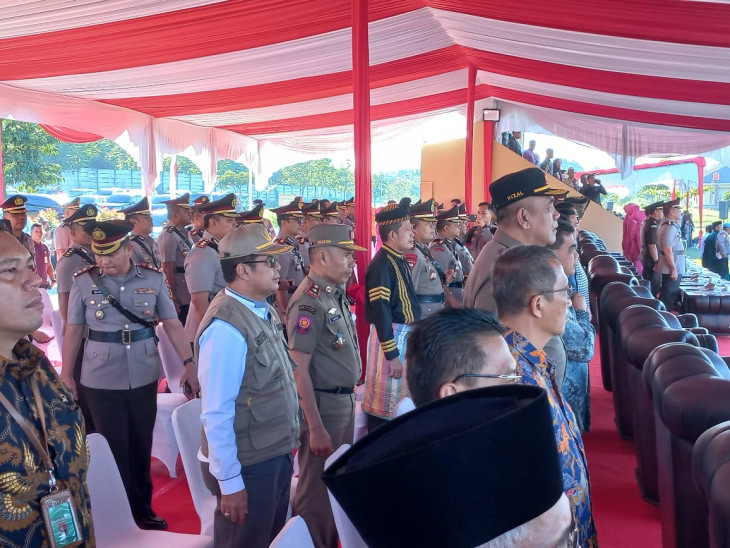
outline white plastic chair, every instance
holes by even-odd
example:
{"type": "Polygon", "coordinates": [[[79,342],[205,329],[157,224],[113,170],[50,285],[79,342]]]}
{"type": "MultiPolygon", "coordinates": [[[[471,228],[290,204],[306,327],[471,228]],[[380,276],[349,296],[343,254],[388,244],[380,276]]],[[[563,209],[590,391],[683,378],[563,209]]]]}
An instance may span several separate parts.
{"type": "Polygon", "coordinates": [[[269,548],[314,548],[314,544],[304,519],[299,516],[296,516],[289,520],[281,531],[271,543],[269,548]]]}
{"type": "Polygon", "coordinates": [[[208,489],[204,482],[200,462],[197,455],[201,444],[201,400],[196,398],[174,409],[172,413],[172,425],[178,445],[182,462],[195,509],[201,521],[201,535],[213,536],[213,525],[216,506],[216,498],[208,489]]]}
{"type": "Polygon", "coordinates": [[[99,434],[89,434],[87,438],[90,454],[90,463],[87,476],[87,483],[89,491],[97,546],[101,548],[158,548],[172,545],[176,548],[209,548],[213,546],[213,538],[206,536],[139,529],[134,521],[123,484],[113,455],[105,438],[99,434]]]}
{"type": "Polygon", "coordinates": [[[166,332],[162,323],[156,327],[156,332],[159,339],[158,349],[162,364],[164,374],[167,380],[167,385],[172,393],[178,393],[182,394],[184,390],[180,386],[180,380],[184,372],[185,368],[183,363],[172,344],[170,339],[166,332]]]}
{"type": "Polygon", "coordinates": [[[52,314],[54,310],[51,300],[46,289],[40,288],[39,290],[41,294],[43,306],[43,311],[42,315],[43,321],[42,327],[48,327],[52,326],[52,314]]]}
{"type": "MultiPolygon", "coordinates": [[[[341,548],[368,548],[349,518],[342,508],[339,503],[328,489],[329,498],[336,526],[339,536],[341,548]]],[[[349,444],[343,444],[331,455],[326,459],[325,466],[325,471],[344,453],[351,447],[349,444]]]]}
{"type": "Polygon", "coordinates": [[[398,417],[407,413],[415,409],[415,406],[411,398],[405,397],[397,404],[394,410],[394,417],[398,417]]]}
{"type": "Polygon", "coordinates": [[[179,450],[172,424],[172,414],[174,410],[188,401],[187,397],[183,394],[177,393],[157,393],[157,411],[153,433],[152,456],[163,462],[168,470],[170,477],[173,478],[177,477],[175,469],[179,450]]]}

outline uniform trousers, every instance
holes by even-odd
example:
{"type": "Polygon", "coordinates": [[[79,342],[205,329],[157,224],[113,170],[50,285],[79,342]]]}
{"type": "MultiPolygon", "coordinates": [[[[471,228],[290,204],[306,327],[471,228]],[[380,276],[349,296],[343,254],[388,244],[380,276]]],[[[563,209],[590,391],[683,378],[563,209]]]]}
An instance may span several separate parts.
{"type": "Polygon", "coordinates": [[[267,548],[286,523],[293,471],[293,457],[291,452],[281,456],[272,458],[257,464],[242,467],[241,471],[248,497],[248,513],[244,524],[233,523],[221,513],[221,494],[217,480],[210,473],[208,463],[201,462],[204,482],[210,491],[216,496],[217,502],[214,518],[214,548],[267,548]]]}
{"type": "Polygon", "coordinates": [[[81,373],[83,362],[85,343],[86,339],[82,339],[75,363],[73,368],[72,375],[74,381],[78,387],[79,397],[77,401],[83,416],[85,425],[86,434],[94,433],[95,431],[93,419],[87,400],[85,389],[80,383],[81,373]]]}
{"type": "MultiPolygon", "coordinates": [[[[338,535],[333,516],[326,487],[322,479],[326,458],[314,455],[310,449],[310,434],[307,421],[302,419],[300,433],[301,445],[297,453],[299,464],[299,476],[292,511],[293,515],[301,515],[307,524],[316,548],[338,548],[338,535]]],[[[332,394],[315,392],[319,413],[325,429],[330,437],[335,450],[343,444],[352,444],[354,435],[355,401],[355,394],[332,394]]]]}
{"type": "Polygon", "coordinates": [[[189,310],[190,305],[188,304],[181,305],[183,304],[179,305],[179,307],[178,318],[183,326],[185,324],[189,310]]]}
{"type": "Polygon", "coordinates": [[[135,517],[145,517],[152,513],[151,502],[153,487],[150,472],[150,467],[153,432],[157,409],[157,382],[136,388],[124,390],[111,390],[82,387],[93,418],[96,431],[105,437],[115,458],[129,501],[132,512],[135,517]]]}
{"type": "Polygon", "coordinates": [[[649,268],[645,262],[643,266],[643,271],[642,275],[643,279],[650,281],[650,290],[653,296],[656,296],[659,292],[660,288],[662,284],[662,275],[654,270],[653,263],[649,268]]]}
{"type": "Polygon", "coordinates": [[[662,274],[661,290],[659,298],[664,304],[668,311],[679,311],[679,303],[681,296],[681,291],[680,286],[681,276],[680,274],[676,280],[671,279],[670,275],[666,274],[662,274]]]}

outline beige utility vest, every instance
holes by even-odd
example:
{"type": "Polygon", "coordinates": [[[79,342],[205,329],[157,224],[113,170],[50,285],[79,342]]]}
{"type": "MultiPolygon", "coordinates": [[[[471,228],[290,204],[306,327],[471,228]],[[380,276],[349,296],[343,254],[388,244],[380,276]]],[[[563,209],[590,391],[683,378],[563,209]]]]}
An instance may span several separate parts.
{"type": "MultiPolygon", "coordinates": [[[[298,395],[293,375],[294,362],[290,358],[278,317],[273,308],[269,305],[271,321],[263,320],[247,307],[221,290],[210,304],[201,322],[195,341],[195,358],[199,356],[199,337],[215,318],[225,321],[240,331],[248,344],[244,376],[235,404],[234,430],[237,442],[239,460],[243,466],[253,465],[291,452],[299,446],[299,410],[298,395]]],[[[208,456],[208,445],[204,430],[201,447],[203,455],[208,456]]],[[[237,349],[220,349],[220,359],[225,360],[228,353],[237,349]]]]}

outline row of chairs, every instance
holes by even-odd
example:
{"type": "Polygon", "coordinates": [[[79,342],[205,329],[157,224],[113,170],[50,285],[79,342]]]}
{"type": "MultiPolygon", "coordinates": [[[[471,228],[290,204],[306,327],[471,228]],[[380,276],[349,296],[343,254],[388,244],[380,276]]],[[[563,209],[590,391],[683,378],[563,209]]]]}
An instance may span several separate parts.
{"type": "Polygon", "coordinates": [[[699,324],[694,314],[674,315],[667,311],[638,278],[634,267],[620,255],[608,253],[596,236],[583,232],[579,240],[581,259],[587,270],[601,346],[601,374],[604,388],[612,392],[617,430],[622,438],[633,441],[637,462],[637,480],[644,499],[660,506],[663,547],[670,548],[730,547],[730,382],[729,359],[720,357],[716,338],[699,324]]]}

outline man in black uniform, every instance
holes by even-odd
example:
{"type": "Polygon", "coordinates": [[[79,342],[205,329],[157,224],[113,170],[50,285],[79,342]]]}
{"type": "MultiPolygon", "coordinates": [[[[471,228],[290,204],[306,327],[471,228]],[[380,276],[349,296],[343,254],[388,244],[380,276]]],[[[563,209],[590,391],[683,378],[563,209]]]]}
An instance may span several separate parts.
{"type": "Polygon", "coordinates": [[[412,280],[410,267],[403,254],[413,247],[413,234],[409,214],[410,198],[404,198],[397,204],[388,204],[374,216],[383,245],[368,266],[365,281],[365,319],[372,324],[368,344],[367,368],[362,409],[367,415],[369,431],[392,418],[395,407],[399,401],[408,396],[407,386],[403,378],[404,371],[401,357],[405,352],[405,347],[411,324],[420,319],[421,309],[412,280]]]}
{"type": "Polygon", "coordinates": [[[642,277],[651,283],[651,291],[653,295],[657,295],[661,284],[661,274],[655,272],[654,267],[658,259],[657,236],[657,231],[660,223],[663,218],[663,202],[656,202],[644,207],[644,211],[646,216],[641,228],[641,259],[643,267],[642,277]]]}

